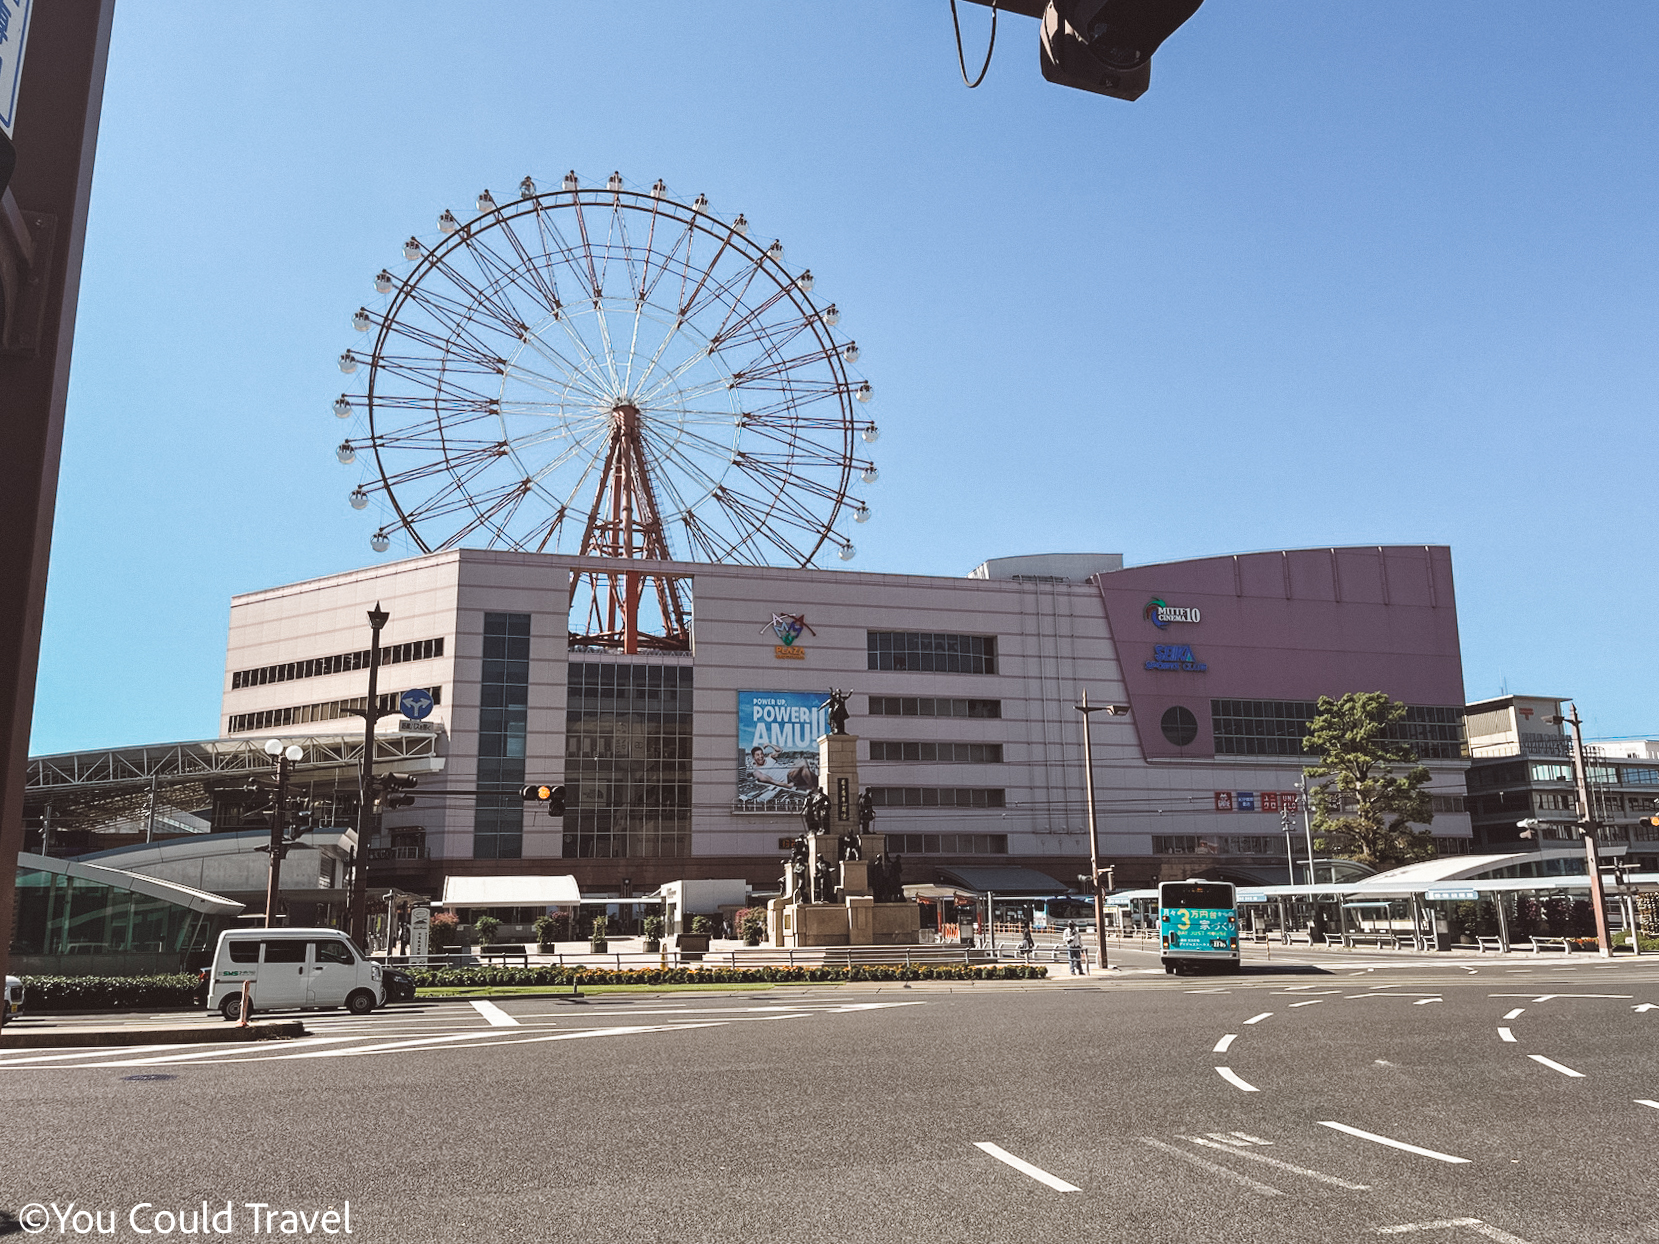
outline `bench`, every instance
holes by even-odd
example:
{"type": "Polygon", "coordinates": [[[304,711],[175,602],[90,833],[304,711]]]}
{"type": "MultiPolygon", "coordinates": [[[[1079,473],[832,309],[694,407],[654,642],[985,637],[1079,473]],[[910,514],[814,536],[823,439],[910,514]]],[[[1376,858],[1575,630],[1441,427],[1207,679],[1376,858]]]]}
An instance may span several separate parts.
{"type": "Polygon", "coordinates": [[[1475,939],[1480,953],[1491,951],[1501,953],[1504,949],[1502,939],[1496,936],[1486,936],[1476,935],[1475,939]]]}
{"type": "Polygon", "coordinates": [[[1381,933],[1350,933],[1343,936],[1342,943],[1350,948],[1365,944],[1377,949],[1399,949],[1399,938],[1393,934],[1381,933]]]}
{"type": "Polygon", "coordinates": [[[1286,930],[1283,935],[1284,945],[1313,945],[1311,931],[1303,930],[1286,930]]]}
{"type": "Polygon", "coordinates": [[[521,966],[528,967],[528,953],[522,948],[499,948],[491,946],[480,949],[478,958],[482,961],[493,960],[518,960],[521,966]]]}
{"type": "Polygon", "coordinates": [[[1572,953],[1574,948],[1570,940],[1563,937],[1542,937],[1532,936],[1530,940],[1534,954],[1541,953],[1544,949],[1558,950],[1564,953],[1572,953]]]}

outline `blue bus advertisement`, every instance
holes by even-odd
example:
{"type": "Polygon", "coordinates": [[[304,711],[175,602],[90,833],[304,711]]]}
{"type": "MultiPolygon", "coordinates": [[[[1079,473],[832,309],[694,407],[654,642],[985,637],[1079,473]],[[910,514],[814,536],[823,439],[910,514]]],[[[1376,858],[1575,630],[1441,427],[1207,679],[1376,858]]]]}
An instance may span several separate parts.
{"type": "Polygon", "coordinates": [[[1166,973],[1208,970],[1235,972],[1239,969],[1238,920],[1236,906],[1236,890],[1232,883],[1193,880],[1185,882],[1165,882],[1159,886],[1161,958],[1166,973]]]}

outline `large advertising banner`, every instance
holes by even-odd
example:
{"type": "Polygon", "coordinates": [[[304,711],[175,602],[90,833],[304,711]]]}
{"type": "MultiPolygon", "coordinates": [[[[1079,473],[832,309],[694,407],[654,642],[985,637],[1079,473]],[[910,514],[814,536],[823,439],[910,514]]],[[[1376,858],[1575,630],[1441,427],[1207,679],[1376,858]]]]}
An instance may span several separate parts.
{"type": "Polygon", "coordinates": [[[827,692],[773,691],[738,691],[738,732],[739,762],[736,811],[744,812],[800,812],[806,797],[818,785],[818,739],[828,732],[827,692]]]}

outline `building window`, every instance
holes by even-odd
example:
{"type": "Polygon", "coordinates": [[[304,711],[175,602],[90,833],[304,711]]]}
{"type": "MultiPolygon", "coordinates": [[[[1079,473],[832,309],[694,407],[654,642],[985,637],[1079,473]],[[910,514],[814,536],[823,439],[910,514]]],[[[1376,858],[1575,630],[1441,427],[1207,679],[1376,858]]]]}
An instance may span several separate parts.
{"type": "Polygon", "coordinates": [[[1257,856],[1283,856],[1284,840],[1277,836],[1235,835],[1153,835],[1152,840],[1154,854],[1238,855],[1257,856]]]}
{"type": "Polygon", "coordinates": [[[651,858],[688,856],[690,845],[693,668],[688,665],[575,661],[569,665],[565,773],[567,796],[563,855],[582,858],[651,858]]]}
{"type": "Polygon", "coordinates": [[[1625,767],[1622,771],[1622,785],[1659,785],[1659,769],[1644,767],[1625,767]]]}
{"type": "Polygon", "coordinates": [[[1006,855],[1008,851],[1006,834],[886,834],[887,855],[943,854],[950,855],[1006,855]]]}
{"type": "MultiPolygon", "coordinates": [[[[1318,709],[1314,701],[1217,700],[1211,700],[1212,726],[1216,755],[1304,755],[1303,740],[1318,709]]],[[[1407,706],[1405,718],[1388,729],[1386,739],[1410,745],[1420,759],[1461,759],[1467,754],[1463,730],[1463,709],[1455,706],[1407,706]]]]}
{"type": "MultiPolygon", "coordinates": [[[[323,657],[234,671],[232,675],[232,690],[369,668],[372,650],[366,649],[323,657]]],[[[441,637],[382,647],[380,664],[385,665],[443,657],[445,640],[441,637]]]]}
{"type": "Polygon", "coordinates": [[[869,631],[867,635],[868,670],[996,674],[996,637],[934,633],[869,631]]]}
{"type": "Polygon", "coordinates": [[[909,697],[888,697],[870,696],[867,712],[872,716],[947,717],[978,719],[1001,719],[1001,700],[984,699],[909,697]]]}
{"type": "Polygon", "coordinates": [[[1004,789],[936,787],[869,787],[874,805],[878,807],[931,808],[1002,808],[1006,806],[1004,789]]]}
{"type": "Polygon", "coordinates": [[[1191,710],[1183,706],[1173,706],[1162,715],[1160,723],[1161,730],[1167,741],[1176,746],[1183,747],[1190,745],[1196,738],[1198,731],[1198,720],[1191,710]]]}
{"type": "Polygon", "coordinates": [[[890,761],[930,763],[1000,763],[1004,760],[1002,744],[930,742],[871,741],[869,758],[873,761],[890,761]]]}
{"type": "MultiPolygon", "coordinates": [[[[291,725],[333,720],[353,714],[352,709],[361,712],[367,702],[367,696],[231,715],[227,720],[227,733],[231,734],[291,725]]],[[[377,708],[382,715],[397,713],[401,691],[377,694],[377,708]]],[[[442,687],[423,688],[432,698],[434,706],[441,703],[442,687]]]]}
{"type": "Polygon", "coordinates": [[[478,859],[521,859],[524,809],[519,793],[525,782],[526,719],[529,675],[530,614],[485,613],[484,622],[478,744],[478,765],[473,858],[478,859]]]}
{"type": "Polygon", "coordinates": [[[1465,798],[1461,796],[1439,795],[1431,795],[1432,811],[1439,813],[1461,813],[1465,811],[1465,798]]]}

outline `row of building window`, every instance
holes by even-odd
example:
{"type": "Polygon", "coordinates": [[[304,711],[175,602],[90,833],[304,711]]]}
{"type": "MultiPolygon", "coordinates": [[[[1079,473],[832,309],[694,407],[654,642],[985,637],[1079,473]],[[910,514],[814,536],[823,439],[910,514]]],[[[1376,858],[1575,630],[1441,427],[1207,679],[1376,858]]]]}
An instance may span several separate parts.
{"type": "MultiPolygon", "coordinates": [[[[369,668],[371,661],[372,648],[317,658],[253,668],[232,672],[232,690],[369,668]]],[[[382,647],[380,661],[385,665],[442,657],[444,653],[444,638],[436,638],[382,647]]]]}
{"type": "MultiPolygon", "coordinates": [[[[1275,755],[1298,756],[1307,754],[1302,743],[1318,710],[1316,701],[1289,701],[1214,699],[1210,704],[1215,755],[1275,755]]],[[[1385,738],[1411,746],[1420,759],[1460,759],[1466,755],[1461,708],[1453,706],[1408,706],[1405,718],[1388,729],[1385,738]]],[[[1165,723],[1166,738],[1173,723],[1165,723]]]]}
{"type": "Polygon", "coordinates": [[[870,716],[945,717],[980,719],[1001,719],[1001,700],[988,699],[870,696],[867,710],[870,716]]]}
{"type": "MultiPolygon", "coordinates": [[[[1566,763],[1514,761],[1501,764],[1483,765],[1470,769],[1467,780],[1472,789],[1524,786],[1530,781],[1571,783],[1575,781],[1572,765],[1566,763]]],[[[1598,763],[1586,765],[1586,779],[1593,787],[1612,786],[1659,787],[1659,768],[1646,765],[1616,765],[1598,763]]]]}
{"type": "Polygon", "coordinates": [[[869,631],[867,635],[867,669],[872,670],[997,674],[997,639],[993,636],[934,633],[869,631]]]}
{"type": "MultiPolygon", "coordinates": [[[[230,715],[227,722],[227,733],[231,734],[255,731],[298,724],[335,720],[350,715],[360,715],[367,704],[367,696],[230,715]]],[[[377,694],[377,708],[381,714],[396,713],[401,691],[377,694]]],[[[441,703],[441,687],[424,688],[436,705],[441,703]]]]}
{"type": "Polygon", "coordinates": [[[1220,835],[1153,835],[1152,841],[1153,854],[1278,855],[1284,851],[1284,841],[1280,836],[1220,835]]]}
{"type": "Polygon", "coordinates": [[[1001,808],[1006,806],[1004,789],[933,787],[869,787],[873,802],[876,807],[935,808],[1001,808]]]}
{"type": "Polygon", "coordinates": [[[870,745],[870,760],[875,761],[962,763],[1001,763],[1003,759],[1003,744],[928,742],[872,741],[870,745]]]}
{"type": "Polygon", "coordinates": [[[889,856],[931,854],[954,855],[1006,855],[1008,851],[1008,839],[1006,834],[890,834],[886,835],[886,851],[889,856]]]}

